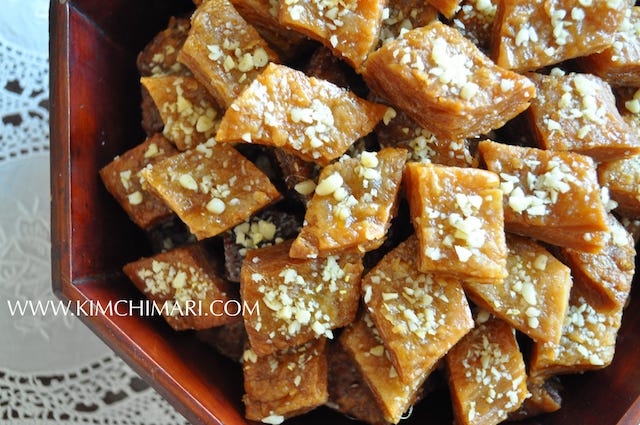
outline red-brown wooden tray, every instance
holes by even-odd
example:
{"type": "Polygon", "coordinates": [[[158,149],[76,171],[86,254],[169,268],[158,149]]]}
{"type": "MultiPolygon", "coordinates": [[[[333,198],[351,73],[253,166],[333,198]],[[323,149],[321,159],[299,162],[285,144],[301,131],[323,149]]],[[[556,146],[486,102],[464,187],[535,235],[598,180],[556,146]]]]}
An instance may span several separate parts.
{"type": "MultiPolygon", "coordinates": [[[[73,1],[53,0],[51,4],[51,157],[53,289],[61,299],[76,301],[94,300],[104,304],[121,299],[140,300],[141,295],[120,271],[122,265],[150,252],[144,235],[136,228],[102,186],[97,171],[116,155],[141,142],[139,79],[135,66],[136,53],[165,25],[170,15],[183,13],[193,7],[189,0],[77,0],[73,1]]],[[[240,368],[219,356],[190,333],[175,333],[159,318],[100,315],[82,317],[84,322],[193,423],[222,424],[245,424],[241,402],[242,381],[240,368]]],[[[564,378],[563,407],[559,412],[528,421],[528,424],[638,425],[640,421],[640,293],[637,287],[624,317],[614,362],[606,370],[564,378]]],[[[431,396],[416,408],[406,424],[451,424],[446,393],[431,396]]],[[[290,422],[301,424],[352,424],[351,420],[323,408],[290,422]]]]}

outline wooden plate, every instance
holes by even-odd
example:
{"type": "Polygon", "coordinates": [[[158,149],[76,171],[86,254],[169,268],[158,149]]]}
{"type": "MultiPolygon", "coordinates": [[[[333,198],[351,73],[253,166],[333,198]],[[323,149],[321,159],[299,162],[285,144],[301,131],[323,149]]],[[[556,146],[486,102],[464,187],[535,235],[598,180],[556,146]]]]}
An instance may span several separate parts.
{"type": "MultiPolygon", "coordinates": [[[[169,15],[184,13],[193,7],[189,0],[94,0],[56,1],[51,2],[51,156],[53,289],[60,298],[81,302],[99,301],[102,305],[122,299],[142,301],[142,296],[120,271],[122,265],[150,252],[143,234],[128,218],[103,187],[96,171],[118,155],[144,139],[140,124],[140,91],[135,59],[137,52],[167,23],[169,15]]],[[[142,318],[135,314],[119,316],[99,313],[81,319],[193,423],[222,424],[244,424],[241,368],[222,358],[188,332],[173,332],[160,317],[142,318]]],[[[625,314],[613,364],[605,370],[564,378],[563,407],[559,412],[528,421],[528,424],[636,425],[640,424],[640,291],[636,288],[625,314]]],[[[415,408],[406,424],[451,424],[446,391],[429,397],[415,408]]],[[[352,424],[350,419],[323,408],[289,422],[303,424],[352,424]]]]}

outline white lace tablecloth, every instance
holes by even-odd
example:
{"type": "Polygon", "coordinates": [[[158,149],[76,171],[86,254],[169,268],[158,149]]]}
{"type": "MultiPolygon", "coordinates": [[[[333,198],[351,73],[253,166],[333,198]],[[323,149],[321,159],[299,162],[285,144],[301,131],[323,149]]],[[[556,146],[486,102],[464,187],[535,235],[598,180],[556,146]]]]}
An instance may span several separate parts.
{"type": "Polygon", "coordinates": [[[11,314],[10,303],[56,300],[51,290],[50,267],[50,227],[48,75],[48,0],[0,0],[0,139],[0,424],[106,424],[167,425],[186,424],[185,420],[75,317],[49,314],[11,314]]]}

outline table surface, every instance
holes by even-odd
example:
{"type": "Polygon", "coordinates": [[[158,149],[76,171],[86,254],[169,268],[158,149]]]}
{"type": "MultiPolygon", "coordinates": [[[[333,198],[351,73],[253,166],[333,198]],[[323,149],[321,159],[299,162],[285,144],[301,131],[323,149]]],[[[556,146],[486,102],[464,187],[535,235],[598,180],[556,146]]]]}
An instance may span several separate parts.
{"type": "Polygon", "coordinates": [[[4,424],[113,424],[142,425],[161,424],[174,425],[188,423],[75,317],[59,309],[56,315],[54,309],[63,306],[51,292],[50,262],[49,116],[48,33],[48,0],[3,0],[0,15],[0,421],[4,424]]]}

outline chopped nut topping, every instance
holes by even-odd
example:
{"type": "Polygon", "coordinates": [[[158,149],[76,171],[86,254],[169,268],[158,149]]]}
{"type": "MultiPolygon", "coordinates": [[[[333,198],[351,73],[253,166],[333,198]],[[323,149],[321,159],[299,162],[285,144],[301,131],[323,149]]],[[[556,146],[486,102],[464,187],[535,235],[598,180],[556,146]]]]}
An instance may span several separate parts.
{"type": "Polygon", "coordinates": [[[291,140],[292,145],[299,148],[303,153],[311,150],[308,148],[315,149],[330,141],[334,126],[334,119],[332,111],[328,106],[318,99],[313,99],[312,104],[307,108],[292,107],[289,111],[289,115],[293,123],[298,123],[302,122],[309,125],[304,132],[304,140],[301,138],[295,138],[291,140]]]}
{"type": "Polygon", "coordinates": [[[571,359],[571,364],[575,364],[577,359],[582,359],[577,362],[586,362],[595,366],[602,366],[611,361],[613,354],[613,345],[607,342],[611,327],[617,329],[620,318],[619,313],[611,314],[600,312],[586,302],[585,298],[579,297],[576,302],[572,301],[569,306],[565,317],[561,339],[557,345],[553,346],[548,343],[543,344],[543,347],[552,349],[557,363],[561,363],[567,359],[571,359]]]}
{"type": "MultiPolygon", "coordinates": [[[[203,270],[189,265],[180,263],[176,264],[155,260],[153,260],[150,269],[144,268],[137,271],[137,275],[145,284],[145,291],[152,295],[170,296],[173,291],[172,301],[184,306],[188,300],[204,300],[211,287],[210,281],[203,270]]],[[[178,314],[180,309],[169,309],[170,314],[178,314]]]]}
{"type": "Polygon", "coordinates": [[[213,198],[206,204],[206,209],[210,212],[214,214],[220,214],[225,211],[226,206],[224,202],[218,198],[213,198]]]}
{"type": "Polygon", "coordinates": [[[159,149],[156,143],[150,143],[148,147],[144,154],[144,158],[152,158],[156,156],[161,153],[162,153],[159,149]]]}
{"type": "Polygon", "coordinates": [[[635,92],[632,99],[625,102],[625,108],[630,112],[634,114],[639,114],[640,112],[640,89],[639,89],[635,91],[635,92]]]}
{"type": "Polygon", "coordinates": [[[330,195],[335,192],[338,188],[342,186],[343,182],[343,177],[337,172],[335,172],[323,180],[319,182],[315,189],[315,193],[321,196],[325,196],[330,195]]]}
{"type": "Polygon", "coordinates": [[[330,317],[323,307],[314,297],[318,292],[328,290],[327,294],[338,292],[338,282],[344,279],[346,274],[337,261],[337,256],[328,256],[318,270],[319,278],[314,281],[307,280],[292,267],[286,267],[279,273],[280,283],[270,285],[269,287],[262,285],[257,288],[258,292],[262,294],[262,300],[269,310],[274,312],[276,318],[282,321],[278,329],[285,336],[294,336],[300,333],[304,327],[311,330],[318,336],[324,336],[328,338],[334,338],[331,329],[335,326],[330,317]]]}
{"type": "Polygon", "coordinates": [[[379,162],[378,161],[377,155],[373,152],[368,152],[366,151],[361,154],[360,158],[360,162],[363,167],[369,168],[373,168],[377,167],[379,162]]]}
{"type": "Polygon", "coordinates": [[[460,92],[460,97],[466,100],[472,99],[474,95],[478,92],[479,88],[480,87],[476,84],[471,82],[466,82],[463,86],[460,92]]]}
{"type": "Polygon", "coordinates": [[[241,246],[238,253],[243,256],[247,254],[247,250],[265,246],[269,246],[273,244],[282,242],[282,238],[276,236],[277,230],[276,225],[269,221],[261,219],[251,219],[233,228],[233,232],[235,236],[235,243],[241,246]]]}
{"type": "Polygon", "coordinates": [[[516,46],[527,45],[530,40],[533,44],[538,42],[538,36],[535,28],[530,26],[529,24],[525,24],[518,32],[516,36],[515,42],[516,46]]]}
{"type": "Polygon", "coordinates": [[[143,196],[141,192],[139,190],[128,195],[128,200],[131,205],[137,205],[141,204],[143,200],[143,196]]]}
{"type": "MultiPolygon", "coordinates": [[[[148,90],[157,106],[164,123],[163,135],[173,142],[181,150],[189,149],[214,137],[217,124],[217,107],[204,87],[199,84],[193,77],[182,77],[164,76],[166,77],[142,78],[142,83],[148,90]]],[[[150,145],[149,150],[145,153],[145,157],[152,157],[158,153],[154,147],[150,145]]]]}
{"type": "Polygon", "coordinates": [[[369,352],[373,355],[379,357],[383,355],[385,351],[385,349],[383,345],[379,345],[372,348],[371,348],[369,352]]]}
{"type": "Polygon", "coordinates": [[[501,189],[508,200],[507,204],[515,212],[521,214],[525,212],[532,216],[539,215],[546,215],[549,211],[547,206],[552,206],[557,202],[559,194],[567,193],[571,188],[571,184],[579,184],[568,165],[559,160],[553,158],[548,164],[547,171],[539,175],[534,174],[539,166],[538,162],[527,162],[530,169],[525,176],[526,183],[522,183],[518,177],[504,173],[499,174],[502,180],[501,189]]]}
{"type": "Polygon", "coordinates": [[[544,271],[546,268],[547,263],[549,258],[545,255],[539,255],[535,260],[533,264],[536,269],[544,271]]]}
{"type": "Polygon", "coordinates": [[[397,112],[393,108],[389,107],[386,111],[383,117],[383,122],[386,126],[387,125],[391,122],[391,120],[397,116],[397,112]]]}
{"type": "Polygon", "coordinates": [[[243,361],[249,361],[252,363],[256,363],[258,358],[258,357],[254,351],[250,349],[248,349],[243,352],[243,356],[242,357],[243,361]]]}
{"type": "Polygon", "coordinates": [[[194,191],[198,191],[198,184],[190,174],[184,174],[179,177],[179,182],[182,187],[186,189],[194,191]]]}
{"type": "Polygon", "coordinates": [[[274,414],[261,419],[261,422],[264,423],[272,425],[278,425],[283,423],[284,421],[284,417],[280,415],[276,415],[274,414]]]}
{"type": "Polygon", "coordinates": [[[124,170],[126,171],[122,171],[119,173],[120,179],[120,181],[125,190],[129,190],[131,184],[130,181],[132,173],[132,171],[130,170],[124,170]]]}
{"type": "MultiPolygon", "coordinates": [[[[506,417],[506,413],[515,410],[520,402],[522,377],[514,377],[509,368],[510,355],[503,352],[502,346],[498,343],[490,340],[486,335],[482,335],[480,340],[475,342],[470,348],[467,355],[462,361],[462,365],[465,369],[465,377],[478,385],[478,394],[488,394],[483,401],[499,409],[498,416],[506,417]],[[499,386],[506,382],[510,383],[511,388],[505,392],[499,391],[499,386]]],[[[475,406],[470,411],[475,412],[475,406]]]]}
{"type": "Polygon", "coordinates": [[[221,45],[208,45],[207,48],[209,52],[208,58],[215,62],[219,62],[228,73],[237,68],[240,72],[245,73],[244,76],[246,79],[246,73],[254,70],[258,70],[265,67],[269,61],[268,55],[264,48],[258,46],[252,51],[245,51],[241,49],[239,42],[233,42],[226,38],[221,45]]]}
{"type": "Polygon", "coordinates": [[[295,191],[302,195],[311,195],[316,189],[316,185],[314,181],[312,180],[305,180],[295,185],[294,188],[295,191]]]}
{"type": "Polygon", "coordinates": [[[469,75],[471,77],[471,63],[467,56],[463,54],[449,52],[450,48],[444,40],[440,38],[435,40],[431,54],[431,59],[437,66],[429,70],[429,73],[437,77],[442,84],[449,85],[458,88],[458,94],[460,94],[459,90],[467,84],[469,75]]]}

